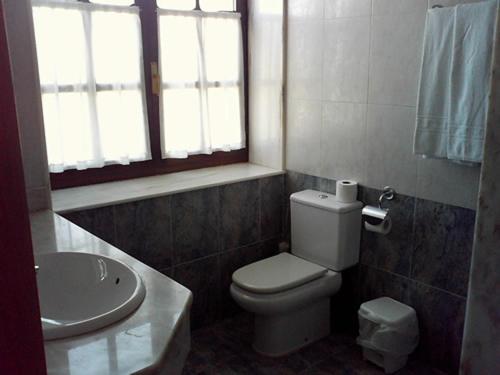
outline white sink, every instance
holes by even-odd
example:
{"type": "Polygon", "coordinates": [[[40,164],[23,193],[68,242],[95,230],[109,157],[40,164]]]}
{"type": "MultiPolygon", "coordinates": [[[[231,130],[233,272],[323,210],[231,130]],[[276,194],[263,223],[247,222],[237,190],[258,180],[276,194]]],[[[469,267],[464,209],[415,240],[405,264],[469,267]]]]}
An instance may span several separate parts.
{"type": "Polygon", "coordinates": [[[132,313],[142,302],[145,296],[145,288],[141,279],[137,272],[121,262],[107,257],[87,253],[65,252],[35,255],[35,264],[40,267],[37,273],[37,280],[44,340],[55,339],[78,335],[98,329],[113,323],[132,313]]]}

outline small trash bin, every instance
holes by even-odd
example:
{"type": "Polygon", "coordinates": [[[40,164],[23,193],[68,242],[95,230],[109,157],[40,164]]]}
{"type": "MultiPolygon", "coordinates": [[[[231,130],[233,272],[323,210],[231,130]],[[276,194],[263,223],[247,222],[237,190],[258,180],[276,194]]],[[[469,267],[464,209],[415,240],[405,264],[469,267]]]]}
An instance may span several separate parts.
{"type": "Polygon", "coordinates": [[[413,308],[388,297],[384,297],[362,303],[358,313],[359,323],[359,335],[356,342],[363,348],[363,355],[364,359],[370,361],[383,368],[386,373],[390,374],[404,367],[407,361],[408,356],[417,347],[419,338],[418,323],[415,310],[413,308]]]}

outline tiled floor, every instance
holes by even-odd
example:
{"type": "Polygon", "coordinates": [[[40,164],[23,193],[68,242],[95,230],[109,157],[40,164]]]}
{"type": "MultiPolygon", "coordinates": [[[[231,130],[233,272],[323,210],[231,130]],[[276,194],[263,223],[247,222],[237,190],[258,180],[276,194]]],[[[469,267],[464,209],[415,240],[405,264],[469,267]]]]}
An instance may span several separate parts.
{"type": "MultiPolygon", "coordinates": [[[[256,353],[251,349],[252,333],[252,321],[251,316],[243,314],[208,327],[195,331],[192,335],[192,349],[185,366],[184,375],[202,374],[207,375],[217,374],[224,375],[242,374],[257,375],[286,375],[290,374],[311,375],[333,374],[352,375],[383,375],[383,371],[371,364],[363,361],[360,350],[353,337],[345,336],[331,336],[297,352],[281,358],[269,358],[256,353]]],[[[398,372],[397,375],[442,375],[444,374],[415,361],[410,361],[406,368],[398,372]]]]}

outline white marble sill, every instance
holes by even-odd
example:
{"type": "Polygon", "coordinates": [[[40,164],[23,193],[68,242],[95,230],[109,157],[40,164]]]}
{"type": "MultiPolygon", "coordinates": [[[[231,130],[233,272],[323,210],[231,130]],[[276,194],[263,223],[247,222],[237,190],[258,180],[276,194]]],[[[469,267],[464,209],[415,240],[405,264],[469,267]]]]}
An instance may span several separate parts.
{"type": "Polygon", "coordinates": [[[52,202],[53,212],[64,213],[84,209],[88,209],[168,195],[194,190],[238,182],[284,174],[284,171],[265,167],[249,163],[240,163],[236,164],[201,169],[141,178],[107,183],[57,190],[52,192],[52,202]]]}

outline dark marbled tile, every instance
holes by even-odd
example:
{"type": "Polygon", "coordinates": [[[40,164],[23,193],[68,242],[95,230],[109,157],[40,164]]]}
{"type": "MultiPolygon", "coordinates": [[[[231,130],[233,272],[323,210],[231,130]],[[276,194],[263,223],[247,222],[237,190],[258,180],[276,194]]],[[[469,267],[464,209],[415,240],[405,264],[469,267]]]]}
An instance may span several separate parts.
{"type": "Polygon", "coordinates": [[[219,251],[219,232],[220,209],[218,188],[212,188],[177,194],[172,196],[172,223],[174,255],[173,264],[179,264],[207,256],[215,253],[219,251]]]}
{"type": "Polygon", "coordinates": [[[173,278],[173,267],[168,267],[170,268],[165,268],[158,271],[160,272],[164,275],[170,278],[173,278]]]}
{"type": "Polygon", "coordinates": [[[358,265],[342,271],[342,282],[341,289],[331,297],[331,331],[337,333],[343,333],[356,334],[358,330],[358,311],[360,303],[359,285],[360,269],[359,265],[358,265]]]}
{"type": "Polygon", "coordinates": [[[320,184],[321,178],[319,177],[313,176],[291,171],[287,171],[285,184],[286,186],[286,195],[287,195],[286,199],[289,199],[289,197],[292,193],[308,189],[320,190],[320,184]]]}
{"type": "Polygon", "coordinates": [[[412,262],[412,278],[422,282],[463,296],[467,294],[470,263],[473,243],[475,216],[475,211],[419,199],[416,204],[415,227],[415,245],[412,262]]]}
{"type": "Polygon", "coordinates": [[[253,180],[221,186],[219,189],[221,206],[221,231],[222,249],[226,250],[246,245],[257,242],[260,237],[260,215],[259,180],[253,180]]]}
{"type": "Polygon", "coordinates": [[[414,282],[410,288],[410,304],[417,312],[420,334],[420,342],[416,352],[421,358],[437,368],[450,374],[457,374],[460,360],[462,337],[463,333],[466,301],[465,299],[425,285],[414,282]]]}
{"type": "Polygon", "coordinates": [[[115,229],[114,224],[114,215],[113,206],[104,207],[67,213],[62,215],[62,216],[96,236],[112,245],[116,245],[115,229]]]}
{"type": "Polygon", "coordinates": [[[284,179],[283,175],[259,179],[260,183],[261,227],[261,239],[266,239],[278,236],[282,233],[283,223],[282,225],[283,209],[284,179]]]}
{"type": "Polygon", "coordinates": [[[277,237],[275,238],[268,239],[266,240],[261,242],[262,250],[262,258],[266,258],[279,254],[279,245],[281,241],[281,237],[277,237]]]}
{"type": "Polygon", "coordinates": [[[331,194],[336,194],[336,180],[324,178],[320,178],[320,184],[319,182],[320,191],[325,192],[331,194]]]}
{"type": "Polygon", "coordinates": [[[172,247],[170,197],[161,197],[152,199],[138,201],[115,206],[116,236],[117,234],[117,247],[131,255],[146,264],[158,270],[170,267],[172,263],[172,247]]]}
{"type": "MultiPolygon", "coordinates": [[[[361,347],[353,345],[344,350],[336,353],[335,353],[304,372],[300,375],[380,375],[384,374],[383,369],[370,362],[363,359],[361,347]]],[[[393,374],[397,375],[447,375],[423,362],[410,357],[407,365],[393,374]]]]}
{"type": "MultiPolygon", "coordinates": [[[[362,229],[361,250],[360,259],[361,263],[405,276],[409,276],[410,272],[410,263],[413,247],[413,229],[415,206],[415,198],[399,194],[396,194],[395,198],[391,201],[385,202],[383,207],[389,209],[389,213],[393,224],[391,231],[386,235],[379,234],[362,229]]],[[[381,191],[374,189],[362,188],[362,199],[364,204],[378,207],[378,201],[381,191]]]]}
{"type": "Polygon", "coordinates": [[[173,272],[173,279],[191,290],[193,294],[193,305],[191,311],[191,318],[192,328],[194,329],[214,323],[218,317],[218,307],[220,299],[220,269],[218,256],[214,255],[191,262],[175,266],[173,272]]]}
{"type": "Polygon", "coordinates": [[[264,258],[264,248],[262,243],[259,243],[231,250],[220,254],[220,267],[221,273],[220,284],[221,296],[220,315],[225,318],[232,316],[238,312],[242,311],[233,300],[230,294],[230,286],[232,282],[232,274],[238,269],[244,266],[264,258]]]}
{"type": "Polygon", "coordinates": [[[409,294],[410,280],[401,276],[367,266],[361,265],[360,268],[360,281],[359,290],[361,303],[377,298],[387,296],[404,303],[409,303],[409,294]]]}
{"type": "MultiPolygon", "coordinates": [[[[307,346],[286,356],[276,358],[266,357],[255,352],[252,347],[253,318],[251,314],[244,313],[222,321],[208,327],[196,330],[192,334],[192,349],[186,362],[183,374],[212,374],[216,375],[223,374],[281,375],[330,374],[355,375],[383,374],[383,370],[368,362],[363,360],[360,347],[356,345],[354,336],[335,334],[307,346]]],[[[408,365],[395,374],[402,375],[445,375],[437,371],[411,357],[408,365]]]]}
{"type": "Polygon", "coordinates": [[[320,375],[326,374],[339,375],[347,374],[360,375],[378,375],[383,374],[383,370],[370,362],[366,361],[363,359],[360,347],[354,345],[347,349],[333,355],[306,371],[303,375],[311,375],[315,374],[320,375]]]}

